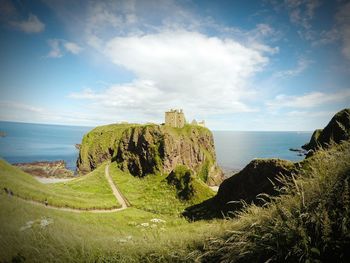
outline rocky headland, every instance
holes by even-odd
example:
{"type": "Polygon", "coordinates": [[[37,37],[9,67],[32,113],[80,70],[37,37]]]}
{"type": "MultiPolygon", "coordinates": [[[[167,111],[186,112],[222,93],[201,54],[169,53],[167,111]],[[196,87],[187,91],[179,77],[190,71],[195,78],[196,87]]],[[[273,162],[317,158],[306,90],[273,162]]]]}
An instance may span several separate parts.
{"type": "Polygon", "coordinates": [[[325,148],[329,147],[332,143],[336,144],[346,140],[350,140],[350,109],[344,109],[337,113],[331,120],[324,129],[319,129],[315,130],[311,137],[310,142],[302,146],[303,149],[308,150],[316,150],[319,148],[325,148]]]}
{"type": "Polygon", "coordinates": [[[25,163],[19,163],[13,164],[13,165],[30,174],[36,176],[48,178],[67,178],[72,177],[74,176],[74,172],[66,168],[66,164],[64,160],[60,160],[58,161],[54,161],[50,162],[46,161],[37,162],[25,163]]]}
{"type": "Polygon", "coordinates": [[[134,176],[142,177],[151,174],[163,173],[164,174],[170,174],[177,166],[182,165],[188,168],[198,177],[209,185],[219,185],[223,179],[223,173],[216,163],[216,159],[213,136],[211,132],[206,128],[193,125],[186,125],[182,128],[175,128],[163,125],[112,124],[95,128],[84,136],[82,141],[77,164],[78,173],[84,174],[94,170],[98,165],[107,160],[115,161],[122,170],[130,172],[134,176]]]}

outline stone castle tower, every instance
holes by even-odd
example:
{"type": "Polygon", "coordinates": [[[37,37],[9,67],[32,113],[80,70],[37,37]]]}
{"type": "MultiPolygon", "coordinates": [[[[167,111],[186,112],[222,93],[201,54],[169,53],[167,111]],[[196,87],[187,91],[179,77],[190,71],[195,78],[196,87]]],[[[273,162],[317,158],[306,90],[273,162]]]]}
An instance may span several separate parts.
{"type": "Polygon", "coordinates": [[[184,126],[186,122],[184,114],[182,109],[178,110],[174,110],[172,109],[169,111],[165,112],[165,125],[167,126],[179,128],[185,127],[184,126]]]}

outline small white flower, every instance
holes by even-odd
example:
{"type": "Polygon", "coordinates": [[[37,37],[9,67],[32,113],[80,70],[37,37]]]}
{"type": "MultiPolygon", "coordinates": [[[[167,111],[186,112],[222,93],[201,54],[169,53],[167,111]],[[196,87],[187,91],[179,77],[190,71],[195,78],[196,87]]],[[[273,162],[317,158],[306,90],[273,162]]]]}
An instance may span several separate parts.
{"type": "Polygon", "coordinates": [[[141,226],[144,227],[148,227],[149,225],[149,223],[141,223],[141,226]]]}
{"type": "Polygon", "coordinates": [[[42,220],[41,218],[40,225],[42,228],[43,228],[47,226],[52,223],[52,220],[44,218],[42,220]]]}
{"type": "Polygon", "coordinates": [[[150,220],[151,222],[156,223],[164,223],[167,221],[158,218],[154,218],[150,220]]]}

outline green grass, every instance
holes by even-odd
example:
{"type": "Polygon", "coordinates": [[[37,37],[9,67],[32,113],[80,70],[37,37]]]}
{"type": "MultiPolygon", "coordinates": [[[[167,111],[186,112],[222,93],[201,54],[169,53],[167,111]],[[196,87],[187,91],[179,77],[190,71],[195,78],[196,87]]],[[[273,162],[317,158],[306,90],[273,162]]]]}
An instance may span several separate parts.
{"type": "Polygon", "coordinates": [[[272,203],[264,207],[250,205],[234,219],[230,230],[222,233],[221,238],[208,240],[198,247],[197,253],[193,253],[193,260],[197,258],[205,262],[346,262],[350,255],[350,193],[349,189],[350,175],[350,142],[348,141],[327,150],[320,150],[315,155],[301,163],[301,170],[291,179],[284,178],[285,187],[281,189],[283,195],[273,199],[272,203]]]}
{"type": "Polygon", "coordinates": [[[187,207],[205,200],[213,196],[214,192],[206,185],[201,181],[195,178],[193,181],[195,192],[193,198],[188,201],[181,201],[177,196],[175,187],[169,185],[165,179],[167,175],[149,175],[142,178],[136,177],[133,176],[120,170],[114,162],[110,166],[110,175],[121,191],[133,207],[159,214],[165,214],[178,215],[187,207]]]}
{"type": "Polygon", "coordinates": [[[180,258],[187,257],[188,251],[195,247],[202,240],[212,236],[217,236],[228,227],[228,222],[220,221],[189,223],[182,218],[164,215],[158,215],[134,208],[129,208],[119,212],[104,214],[98,214],[85,212],[75,213],[54,210],[29,204],[17,198],[0,193],[0,262],[9,262],[15,259],[24,259],[29,262],[148,262],[163,261],[176,262],[180,258]],[[155,223],[150,220],[156,218],[166,221],[161,223],[155,223]],[[51,223],[44,227],[40,226],[43,219],[51,223]],[[33,223],[31,227],[25,228],[31,220],[33,223]]]}
{"type": "Polygon", "coordinates": [[[10,189],[15,195],[25,199],[43,202],[47,200],[48,204],[59,207],[68,207],[82,209],[108,209],[120,207],[113,194],[104,174],[105,165],[100,166],[99,168],[89,174],[72,180],[68,182],[49,184],[43,184],[39,182],[32,176],[9,164],[2,160],[0,160],[0,191],[4,193],[4,188],[10,189]]]}

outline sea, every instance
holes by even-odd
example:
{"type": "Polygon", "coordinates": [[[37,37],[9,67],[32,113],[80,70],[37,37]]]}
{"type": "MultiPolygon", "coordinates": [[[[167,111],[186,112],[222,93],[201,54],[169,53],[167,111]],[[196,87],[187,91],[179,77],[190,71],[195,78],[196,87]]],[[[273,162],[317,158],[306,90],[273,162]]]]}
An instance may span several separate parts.
{"type": "MultiPolygon", "coordinates": [[[[76,162],[78,155],[78,151],[75,145],[81,143],[83,135],[94,127],[69,126],[7,122],[0,121],[0,132],[5,132],[5,137],[0,137],[0,158],[2,158],[10,163],[16,163],[40,161],[46,161],[65,160],[68,169],[76,170],[76,162]]],[[[233,171],[237,171],[245,167],[253,158],[279,158],[294,161],[298,161],[304,158],[304,156],[299,156],[298,152],[288,150],[291,148],[299,148],[310,139],[312,132],[297,132],[293,131],[289,132],[245,131],[213,131],[217,160],[218,164],[228,173],[233,171]]]]}

